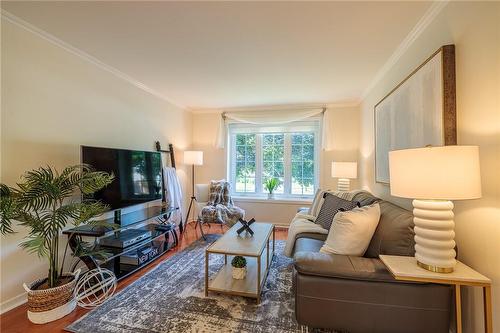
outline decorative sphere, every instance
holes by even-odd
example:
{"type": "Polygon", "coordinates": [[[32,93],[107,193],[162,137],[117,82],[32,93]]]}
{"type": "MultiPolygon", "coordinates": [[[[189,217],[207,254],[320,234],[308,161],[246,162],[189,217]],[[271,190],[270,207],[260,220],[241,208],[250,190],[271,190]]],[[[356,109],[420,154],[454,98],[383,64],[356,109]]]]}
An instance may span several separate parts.
{"type": "Polygon", "coordinates": [[[117,284],[117,279],[113,272],[104,268],[97,268],[86,272],[80,277],[75,287],[75,296],[77,303],[80,307],[88,309],[96,307],[112,296],[116,290],[117,284]]]}

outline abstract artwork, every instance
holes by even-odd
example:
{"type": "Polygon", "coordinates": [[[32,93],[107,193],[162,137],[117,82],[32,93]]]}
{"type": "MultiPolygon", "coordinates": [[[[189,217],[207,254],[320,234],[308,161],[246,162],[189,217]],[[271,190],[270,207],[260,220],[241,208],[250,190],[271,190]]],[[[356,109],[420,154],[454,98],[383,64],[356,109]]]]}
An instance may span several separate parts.
{"type": "Polygon", "coordinates": [[[422,147],[430,145],[434,146],[451,145],[456,144],[455,58],[454,45],[447,45],[442,47],[417,68],[374,106],[375,120],[375,182],[389,184],[389,170],[388,155],[389,151],[396,150],[422,147]]]}

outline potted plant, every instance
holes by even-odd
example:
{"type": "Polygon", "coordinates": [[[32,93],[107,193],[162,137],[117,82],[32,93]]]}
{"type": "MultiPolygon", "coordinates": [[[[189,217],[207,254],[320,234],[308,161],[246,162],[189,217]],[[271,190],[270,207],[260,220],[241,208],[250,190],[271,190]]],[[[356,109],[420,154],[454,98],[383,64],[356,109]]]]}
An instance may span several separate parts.
{"type": "Polygon", "coordinates": [[[247,273],[246,267],[247,263],[245,258],[242,256],[236,256],[232,259],[231,263],[232,267],[232,277],[235,279],[244,279],[246,276],[246,271],[247,273]]]}
{"type": "Polygon", "coordinates": [[[81,199],[81,194],[89,195],[109,185],[115,177],[111,174],[95,171],[89,165],[74,165],[66,168],[60,173],[48,166],[26,172],[22,177],[16,188],[10,187],[4,184],[0,184],[0,231],[3,235],[14,232],[11,223],[15,220],[29,229],[29,233],[20,246],[28,251],[48,260],[49,267],[47,276],[24,286],[28,294],[28,317],[32,322],[40,324],[58,319],[73,311],[76,306],[74,295],[74,289],[79,273],[64,272],[64,262],[67,246],[61,261],[59,254],[60,232],[71,223],[76,226],[87,223],[92,224],[100,223],[91,220],[106,211],[107,207],[98,201],[81,199]]]}
{"type": "Polygon", "coordinates": [[[272,199],[274,196],[274,191],[280,184],[280,182],[278,178],[269,178],[265,181],[264,185],[265,189],[269,192],[268,195],[268,199],[272,199]]]}

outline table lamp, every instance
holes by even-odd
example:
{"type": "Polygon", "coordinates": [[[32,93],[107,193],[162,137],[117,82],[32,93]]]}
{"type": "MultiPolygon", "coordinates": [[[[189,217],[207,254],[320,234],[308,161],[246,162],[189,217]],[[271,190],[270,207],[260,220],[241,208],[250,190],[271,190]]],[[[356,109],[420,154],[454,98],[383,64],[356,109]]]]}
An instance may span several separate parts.
{"type": "Polygon", "coordinates": [[[193,202],[193,200],[196,200],[195,193],[194,194],[195,180],[195,166],[198,166],[203,165],[203,152],[201,151],[185,151],[184,154],[184,163],[188,165],[192,165],[192,194],[189,206],[186,217],[186,222],[187,224],[190,212],[193,202]]]}
{"type": "Polygon", "coordinates": [[[350,179],[357,179],[357,162],[332,162],[331,174],[333,178],[338,178],[338,185],[337,189],[340,191],[350,191],[350,179]]]}
{"type": "Polygon", "coordinates": [[[415,241],[415,257],[419,266],[433,272],[446,273],[452,272],[456,263],[453,203],[449,201],[481,198],[481,188],[479,154],[478,146],[441,146],[393,151],[389,152],[390,180],[391,194],[398,197],[413,198],[413,206],[415,241]]]}

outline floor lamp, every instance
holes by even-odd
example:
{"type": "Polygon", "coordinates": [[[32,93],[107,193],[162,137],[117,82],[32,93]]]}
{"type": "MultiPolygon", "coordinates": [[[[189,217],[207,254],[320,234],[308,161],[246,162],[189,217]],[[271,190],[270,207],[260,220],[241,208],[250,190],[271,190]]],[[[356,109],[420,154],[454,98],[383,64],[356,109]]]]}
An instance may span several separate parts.
{"type": "Polygon", "coordinates": [[[195,166],[199,166],[203,165],[203,152],[201,151],[185,151],[184,154],[184,163],[188,165],[191,164],[192,166],[192,195],[190,199],[190,202],[185,221],[188,223],[189,216],[193,203],[193,201],[196,201],[195,190],[195,166]]]}
{"type": "Polygon", "coordinates": [[[350,179],[357,179],[357,162],[332,162],[332,167],[331,172],[333,178],[338,178],[338,182],[337,189],[339,191],[350,191],[350,179]]]}

